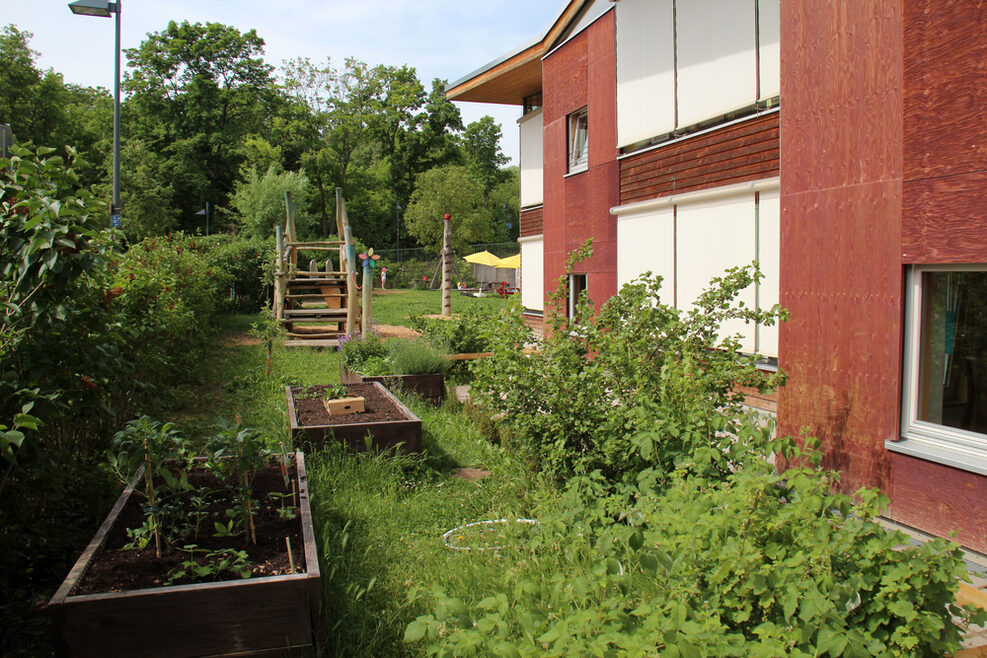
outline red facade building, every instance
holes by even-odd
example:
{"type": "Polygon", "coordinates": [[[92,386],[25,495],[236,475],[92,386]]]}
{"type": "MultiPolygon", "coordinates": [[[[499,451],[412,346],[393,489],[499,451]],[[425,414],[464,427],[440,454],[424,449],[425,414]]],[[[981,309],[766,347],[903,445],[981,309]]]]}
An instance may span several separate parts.
{"type": "Polygon", "coordinates": [[[844,488],[877,487],[890,497],[889,518],[938,536],[956,530],[961,544],[987,553],[987,350],[987,124],[981,113],[987,91],[987,15],[968,0],[788,2],[777,0],[570,0],[539,39],[449,86],[449,98],[521,105],[522,300],[537,325],[569,251],[591,237],[595,255],[577,270],[571,283],[599,305],[635,276],[649,269],[664,276],[662,298],[685,310],[709,277],[757,259],[766,279],[745,301],[767,308],[779,301],[792,315],[780,328],[724,327],[744,334],[744,349],[764,355],[766,368],[778,363],[790,376],[777,401],[779,432],[796,435],[806,430],[823,441],[827,465],[842,471],[844,488]]]}

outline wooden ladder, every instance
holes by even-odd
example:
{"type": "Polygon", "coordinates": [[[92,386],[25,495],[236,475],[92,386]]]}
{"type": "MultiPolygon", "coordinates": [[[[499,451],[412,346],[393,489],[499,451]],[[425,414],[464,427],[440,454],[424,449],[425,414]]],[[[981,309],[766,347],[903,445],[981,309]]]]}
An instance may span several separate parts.
{"type": "Polygon", "coordinates": [[[359,306],[357,302],[355,251],[341,188],[336,189],[336,214],[339,239],[310,242],[297,240],[294,218],[294,206],[290,192],[286,192],[287,219],[283,235],[280,226],[276,227],[275,315],[285,328],[287,335],[286,346],[337,346],[339,336],[356,331],[359,324],[359,306]],[[322,270],[312,260],[306,270],[298,270],[298,254],[300,250],[338,252],[340,265],[338,270],[333,269],[332,261],[327,259],[322,270]]]}

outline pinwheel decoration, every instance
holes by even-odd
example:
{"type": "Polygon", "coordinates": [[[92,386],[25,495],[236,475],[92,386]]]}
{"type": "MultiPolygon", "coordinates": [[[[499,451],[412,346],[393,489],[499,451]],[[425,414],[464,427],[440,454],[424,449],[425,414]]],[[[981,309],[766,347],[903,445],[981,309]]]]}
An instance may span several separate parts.
{"type": "Polygon", "coordinates": [[[366,253],[360,253],[359,258],[363,261],[363,265],[364,269],[368,269],[372,270],[375,266],[373,262],[380,259],[379,255],[374,253],[373,248],[369,248],[366,253]]]}

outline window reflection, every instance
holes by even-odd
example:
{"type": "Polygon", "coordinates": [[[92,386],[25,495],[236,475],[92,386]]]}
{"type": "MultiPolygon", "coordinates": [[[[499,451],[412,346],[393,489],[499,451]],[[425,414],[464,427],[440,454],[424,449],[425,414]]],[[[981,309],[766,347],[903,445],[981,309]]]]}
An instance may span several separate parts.
{"type": "Polygon", "coordinates": [[[922,320],[918,419],[950,427],[987,434],[987,305],[987,272],[968,271],[964,272],[924,272],[922,282],[922,320]]]}

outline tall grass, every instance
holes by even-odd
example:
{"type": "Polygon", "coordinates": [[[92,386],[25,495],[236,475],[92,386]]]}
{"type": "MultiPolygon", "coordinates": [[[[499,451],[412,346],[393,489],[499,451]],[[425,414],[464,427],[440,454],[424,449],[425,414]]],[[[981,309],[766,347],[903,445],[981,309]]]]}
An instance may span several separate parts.
{"type": "Polygon", "coordinates": [[[469,577],[479,563],[500,559],[490,554],[453,551],[445,547],[441,536],[449,529],[477,520],[523,516],[531,512],[540,491],[509,457],[485,440],[452,402],[437,410],[410,398],[408,402],[423,421],[424,452],[421,456],[357,457],[330,447],[306,459],[313,464],[309,481],[322,559],[324,608],[330,630],[326,655],[411,655],[410,648],[401,642],[406,625],[427,610],[420,596],[437,586],[464,594],[479,594],[481,581],[469,577]],[[458,469],[471,466],[485,467],[492,474],[478,481],[468,481],[451,475],[458,469]]]}
{"type": "MultiPolygon", "coordinates": [[[[500,568],[497,555],[451,551],[443,545],[443,532],[471,521],[529,515],[540,497],[552,495],[497,446],[488,441],[454,399],[438,409],[408,394],[401,397],[423,421],[423,454],[414,456],[356,456],[330,446],[306,456],[323,581],[324,618],[329,632],[322,655],[385,656],[415,655],[417,648],[402,643],[406,625],[427,610],[424,596],[434,587],[468,596],[480,594],[480,584],[500,568]],[[466,466],[490,470],[490,476],[473,482],[452,475],[466,466]]],[[[275,347],[271,377],[264,377],[264,348],[243,339],[252,316],[231,316],[225,320],[223,337],[202,367],[207,379],[185,397],[194,403],[172,413],[188,434],[209,433],[219,415],[231,420],[239,413],[244,424],[259,428],[270,437],[287,439],[288,431],[284,386],[338,383],[339,355],[335,349],[275,347]]],[[[395,312],[406,307],[395,303],[395,312]]]]}

